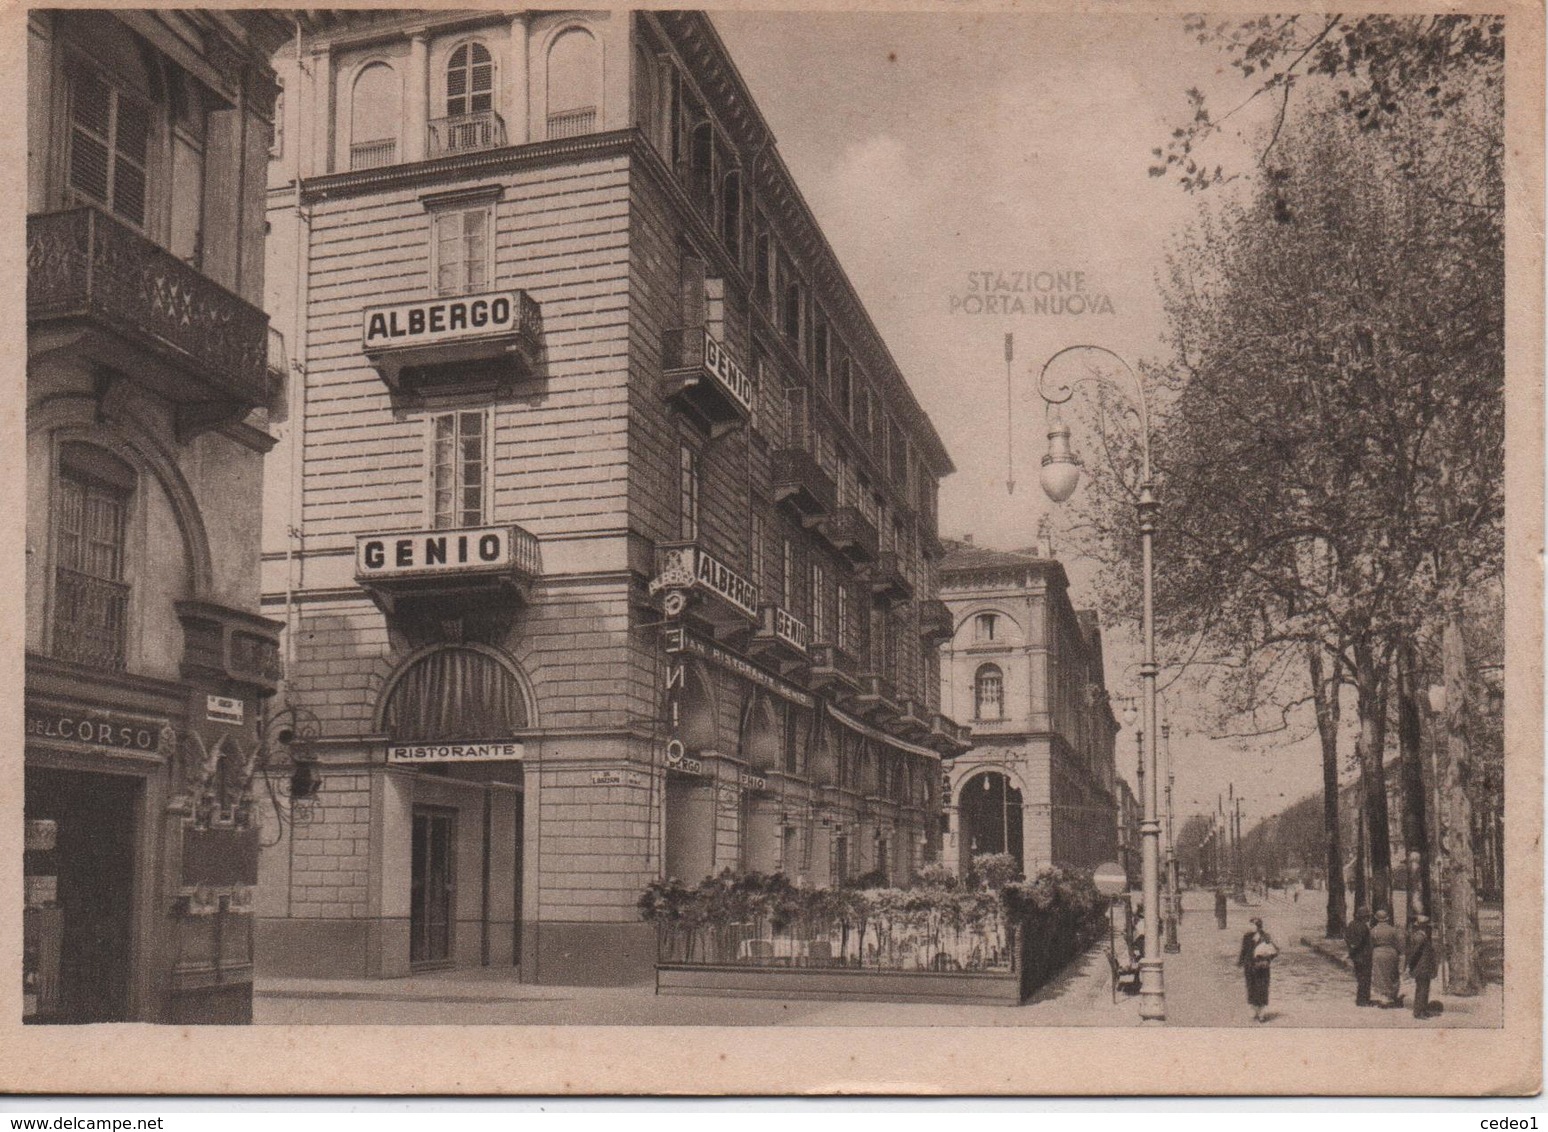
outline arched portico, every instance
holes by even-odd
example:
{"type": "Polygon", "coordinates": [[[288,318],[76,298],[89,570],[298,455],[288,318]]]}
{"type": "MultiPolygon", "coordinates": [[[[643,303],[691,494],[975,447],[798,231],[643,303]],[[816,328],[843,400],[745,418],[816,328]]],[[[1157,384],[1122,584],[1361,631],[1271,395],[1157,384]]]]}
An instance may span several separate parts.
{"type": "Polygon", "coordinates": [[[998,769],[984,768],[964,778],[956,796],[958,861],[959,875],[967,875],[975,856],[991,853],[1008,853],[1019,865],[1024,862],[1023,793],[1015,781],[998,769]]]}

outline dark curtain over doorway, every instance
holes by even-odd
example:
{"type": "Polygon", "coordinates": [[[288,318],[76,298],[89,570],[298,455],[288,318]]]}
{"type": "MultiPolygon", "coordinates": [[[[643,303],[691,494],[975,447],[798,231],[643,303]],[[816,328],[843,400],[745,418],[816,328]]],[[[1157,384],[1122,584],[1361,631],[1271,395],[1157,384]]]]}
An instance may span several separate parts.
{"type": "Polygon", "coordinates": [[[431,653],[414,663],[393,686],[383,712],[384,732],[401,741],[439,741],[487,739],[507,735],[527,725],[525,703],[517,679],[504,665],[484,652],[460,647],[448,647],[431,653]]]}

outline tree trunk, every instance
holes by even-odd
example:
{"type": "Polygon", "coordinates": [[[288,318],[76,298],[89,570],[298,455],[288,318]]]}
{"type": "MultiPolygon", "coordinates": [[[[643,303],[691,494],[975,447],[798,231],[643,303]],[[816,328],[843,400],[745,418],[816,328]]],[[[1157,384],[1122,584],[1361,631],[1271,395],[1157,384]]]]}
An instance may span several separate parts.
{"type": "Polygon", "coordinates": [[[1362,802],[1356,809],[1355,852],[1353,867],[1353,895],[1357,908],[1370,908],[1367,889],[1365,864],[1366,850],[1364,806],[1362,802]]]}
{"type": "Polygon", "coordinates": [[[1357,709],[1359,716],[1357,752],[1361,775],[1362,800],[1369,853],[1368,874],[1370,906],[1373,912],[1378,908],[1391,909],[1391,845],[1383,757],[1385,747],[1387,675],[1386,665],[1378,665],[1368,651],[1361,649],[1356,654],[1357,709]]]}
{"type": "Polygon", "coordinates": [[[1473,851],[1471,841],[1471,806],[1468,785],[1470,762],[1466,731],[1467,686],[1465,653],[1460,622],[1455,613],[1448,617],[1443,636],[1443,670],[1446,693],[1445,723],[1446,734],[1438,768],[1444,818],[1440,843],[1442,888],[1445,902],[1441,912],[1444,953],[1448,965],[1447,994],[1466,996],[1477,994],[1481,988],[1477,957],[1478,923],[1473,851]]]}
{"type": "Polygon", "coordinates": [[[1401,782],[1403,790],[1402,831],[1409,866],[1407,879],[1409,911],[1408,920],[1418,909],[1434,917],[1429,875],[1430,863],[1428,810],[1422,760],[1422,734],[1419,698],[1423,693],[1419,686],[1418,663],[1412,644],[1406,641],[1397,652],[1398,726],[1401,782]],[[1413,867],[1417,855],[1418,869],[1413,867]]]}
{"type": "Polygon", "coordinates": [[[1346,902],[1343,871],[1339,805],[1338,729],[1340,710],[1337,678],[1325,680],[1323,655],[1320,646],[1312,645],[1307,647],[1316,719],[1321,744],[1323,779],[1323,810],[1327,888],[1327,900],[1325,934],[1327,938],[1341,938],[1346,921],[1346,902]]]}

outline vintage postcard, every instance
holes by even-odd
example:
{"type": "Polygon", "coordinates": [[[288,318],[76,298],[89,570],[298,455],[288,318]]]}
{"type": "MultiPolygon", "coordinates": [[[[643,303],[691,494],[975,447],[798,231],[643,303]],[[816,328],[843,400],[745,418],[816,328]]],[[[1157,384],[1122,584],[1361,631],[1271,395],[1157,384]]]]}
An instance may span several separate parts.
{"type": "Polygon", "coordinates": [[[18,1092],[1526,1094],[1541,1087],[1543,6],[1512,1],[1488,7],[1364,5],[1344,12],[1169,4],[655,8],[12,8],[4,22],[14,234],[7,333],[26,370],[7,403],[11,561],[3,844],[13,912],[3,918],[5,1089],[18,1092]]]}

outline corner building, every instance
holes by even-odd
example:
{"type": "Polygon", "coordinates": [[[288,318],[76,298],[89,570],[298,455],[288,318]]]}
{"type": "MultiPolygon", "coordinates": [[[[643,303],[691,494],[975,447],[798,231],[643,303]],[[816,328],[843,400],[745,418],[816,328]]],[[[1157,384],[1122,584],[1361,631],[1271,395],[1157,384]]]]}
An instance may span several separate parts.
{"type": "Polygon", "coordinates": [[[1029,877],[1050,864],[1086,869],[1119,859],[1120,793],[1133,798],[1115,772],[1115,736],[1118,729],[1105,686],[1101,633],[1095,612],[1074,610],[1063,566],[1046,553],[1007,552],[954,542],[940,565],[941,594],[952,615],[954,633],[942,652],[944,709],[969,722],[972,749],[949,765],[949,820],[945,854],[947,863],[964,874],[977,854],[1009,852],[1029,877]]]}
{"type": "Polygon", "coordinates": [[[781,163],[771,135],[707,17],[697,12],[380,12],[321,17],[277,63],[286,91],[285,131],[270,168],[271,310],[301,345],[286,429],[269,478],[265,610],[286,623],[293,700],[320,719],[316,808],[264,857],[260,889],[260,965],[277,972],[390,976],[438,966],[512,966],[526,982],[624,983],[649,977],[655,942],[635,903],[647,883],[669,875],[690,884],[726,868],[784,872],[816,886],[875,871],[901,881],[939,853],[940,755],[965,748],[966,731],[939,713],[936,645],[950,629],[935,593],[937,481],[952,465],[781,163]]]}
{"type": "Polygon", "coordinates": [[[263,310],[264,179],[276,87],[269,57],[287,35],[288,22],[257,12],[35,11],[27,12],[27,280],[23,1020],[32,1023],[237,1023],[251,1020],[253,908],[258,852],[254,770],[264,754],[259,724],[279,683],[279,624],[259,615],[259,520],[269,412],[286,363],[263,310]]]}

